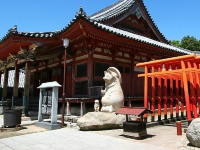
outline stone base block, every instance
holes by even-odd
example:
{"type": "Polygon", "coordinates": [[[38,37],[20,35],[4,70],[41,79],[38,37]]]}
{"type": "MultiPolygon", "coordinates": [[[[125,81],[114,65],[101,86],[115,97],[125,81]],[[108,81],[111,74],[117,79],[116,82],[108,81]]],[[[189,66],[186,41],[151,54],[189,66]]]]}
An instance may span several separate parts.
{"type": "Polygon", "coordinates": [[[128,121],[127,123],[127,121],[123,123],[123,134],[126,135],[130,136],[139,137],[147,135],[146,127],[146,123],[137,121],[128,121]]]}
{"type": "Polygon", "coordinates": [[[48,130],[53,130],[62,128],[61,127],[61,125],[59,124],[52,124],[49,122],[36,122],[33,124],[39,127],[44,128],[48,130]]]}

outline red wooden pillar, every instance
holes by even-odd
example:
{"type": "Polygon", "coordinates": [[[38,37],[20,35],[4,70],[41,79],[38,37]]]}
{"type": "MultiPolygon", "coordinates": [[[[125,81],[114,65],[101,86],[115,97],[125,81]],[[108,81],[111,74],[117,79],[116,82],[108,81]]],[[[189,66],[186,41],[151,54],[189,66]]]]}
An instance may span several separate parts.
{"type": "MultiPolygon", "coordinates": [[[[194,118],[198,118],[197,112],[197,108],[195,98],[195,94],[194,83],[193,76],[192,72],[189,72],[189,76],[190,80],[189,79],[190,83],[191,96],[191,100],[194,114],[194,118]]],[[[190,62],[186,63],[188,64],[188,68],[191,68],[191,66],[190,62]]]]}
{"type": "MultiPolygon", "coordinates": [[[[161,77],[159,77],[158,80],[158,121],[161,121],[161,94],[162,84],[161,77]]],[[[159,73],[161,71],[160,67],[159,69],[159,73]]]]}
{"type": "MultiPolygon", "coordinates": [[[[196,81],[196,89],[198,97],[197,96],[199,107],[199,115],[200,113],[200,86],[199,75],[196,71],[195,73],[196,81]]],[[[197,66],[195,62],[193,65],[195,66],[193,67],[197,69],[197,66]]]]}
{"type": "Polygon", "coordinates": [[[176,118],[179,118],[179,79],[176,79],[176,118]]]}
{"type": "Polygon", "coordinates": [[[75,55],[74,53],[72,64],[72,97],[76,96],[75,95],[75,80],[76,76],[75,69],[75,55]]]}
{"type": "Polygon", "coordinates": [[[93,57],[92,50],[89,50],[88,56],[87,69],[88,83],[88,87],[92,87],[93,85],[93,57]]]}
{"type": "Polygon", "coordinates": [[[181,85],[180,83],[181,91],[181,98],[180,96],[181,104],[181,117],[184,117],[184,90],[183,79],[181,79],[181,85]]]}
{"type": "Polygon", "coordinates": [[[133,78],[134,80],[133,76],[134,78],[134,68],[135,64],[134,63],[135,59],[135,55],[131,54],[131,93],[133,97],[134,95],[134,83],[135,85],[133,78]]]}
{"type": "Polygon", "coordinates": [[[173,119],[173,78],[170,78],[170,118],[173,119]]]}
{"type": "MultiPolygon", "coordinates": [[[[145,73],[144,86],[144,107],[148,108],[148,75],[147,77],[148,69],[146,65],[145,68],[145,73]]],[[[144,122],[147,122],[147,115],[149,114],[145,113],[144,116],[144,122]]]]}
{"type": "MultiPolygon", "coordinates": [[[[153,112],[151,117],[151,121],[154,122],[155,116],[155,76],[152,76],[152,96],[151,101],[152,99],[151,106],[151,111],[153,112]]],[[[152,73],[156,72],[155,71],[155,69],[153,66],[152,68],[152,73]]]]}
{"type": "Polygon", "coordinates": [[[167,120],[167,79],[165,76],[164,81],[164,119],[167,120]]]}
{"type": "Polygon", "coordinates": [[[112,54],[112,66],[115,67],[116,67],[116,59],[115,61],[116,55],[116,51],[117,50],[113,49],[112,54]]]}
{"type": "MultiPolygon", "coordinates": [[[[196,87],[197,89],[197,85],[196,81],[197,83],[195,73],[192,73],[192,75],[194,78],[193,77],[194,83],[194,91],[195,95],[194,96],[194,100],[196,108],[197,110],[197,94],[196,87]]],[[[198,111],[197,114],[198,116],[198,111]]]]}
{"type": "Polygon", "coordinates": [[[192,120],[190,110],[190,101],[189,97],[188,84],[187,76],[185,70],[185,64],[182,60],[181,62],[181,66],[183,71],[183,79],[184,89],[185,95],[186,109],[187,114],[188,124],[190,124],[192,120]]]}

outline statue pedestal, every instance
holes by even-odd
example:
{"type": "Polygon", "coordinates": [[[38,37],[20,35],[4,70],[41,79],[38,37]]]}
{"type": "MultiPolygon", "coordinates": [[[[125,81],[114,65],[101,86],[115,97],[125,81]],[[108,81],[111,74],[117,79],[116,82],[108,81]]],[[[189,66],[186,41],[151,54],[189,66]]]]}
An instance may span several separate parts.
{"type": "Polygon", "coordinates": [[[113,129],[117,129],[122,128],[122,125],[125,120],[125,116],[123,115],[116,115],[115,113],[103,112],[89,112],[79,119],[78,118],[77,124],[80,128],[80,130],[88,131],[93,130],[102,130],[113,129]]]}

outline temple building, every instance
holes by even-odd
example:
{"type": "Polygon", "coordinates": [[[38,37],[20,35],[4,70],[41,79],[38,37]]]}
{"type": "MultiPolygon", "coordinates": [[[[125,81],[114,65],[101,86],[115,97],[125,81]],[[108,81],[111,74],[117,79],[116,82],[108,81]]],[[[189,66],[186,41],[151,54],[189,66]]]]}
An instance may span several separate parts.
{"type": "MultiPolygon", "coordinates": [[[[112,66],[118,68],[122,76],[122,87],[125,97],[126,105],[131,105],[131,101],[142,99],[144,90],[144,80],[137,75],[145,70],[136,67],[137,63],[184,55],[193,53],[191,51],[170,45],[166,39],[159,30],[147,10],[142,0],[119,0],[119,1],[89,16],[88,17],[81,6],[74,19],[62,29],[58,31],[48,32],[24,32],[18,31],[17,26],[12,27],[8,32],[0,41],[0,65],[1,83],[1,94],[2,100],[12,99],[13,105],[17,105],[21,102],[25,108],[25,114],[30,110],[38,110],[34,107],[34,103],[38,103],[39,91],[37,87],[45,82],[56,81],[63,86],[64,70],[66,69],[65,80],[66,78],[65,91],[59,88],[59,101],[62,102],[62,93],[65,93],[65,99],[67,104],[80,103],[82,108],[87,103],[94,102],[95,99],[100,99],[101,95],[100,92],[104,85],[103,76],[106,69],[112,66]],[[15,70],[13,77],[13,88],[8,91],[8,80],[10,77],[9,71],[15,70]],[[20,70],[24,72],[24,86],[19,88],[19,76],[20,70]],[[69,41],[69,46],[66,48],[67,54],[65,58],[65,49],[63,45],[63,41],[66,37],[69,41]],[[63,67],[66,59],[66,68],[63,67]]],[[[82,109],[82,114],[86,111],[82,109]]]]}

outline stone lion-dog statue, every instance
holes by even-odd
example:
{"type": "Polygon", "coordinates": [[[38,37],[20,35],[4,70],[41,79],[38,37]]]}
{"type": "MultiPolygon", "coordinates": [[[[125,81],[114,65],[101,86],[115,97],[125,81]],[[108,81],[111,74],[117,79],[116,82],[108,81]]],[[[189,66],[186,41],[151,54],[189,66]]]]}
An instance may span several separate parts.
{"type": "Polygon", "coordinates": [[[110,67],[105,71],[104,72],[104,76],[103,78],[105,82],[105,90],[103,90],[101,91],[102,95],[102,101],[101,99],[102,105],[101,111],[104,112],[115,112],[121,108],[123,104],[124,100],[124,95],[121,86],[122,81],[121,76],[121,75],[118,69],[114,67],[110,67]]]}

